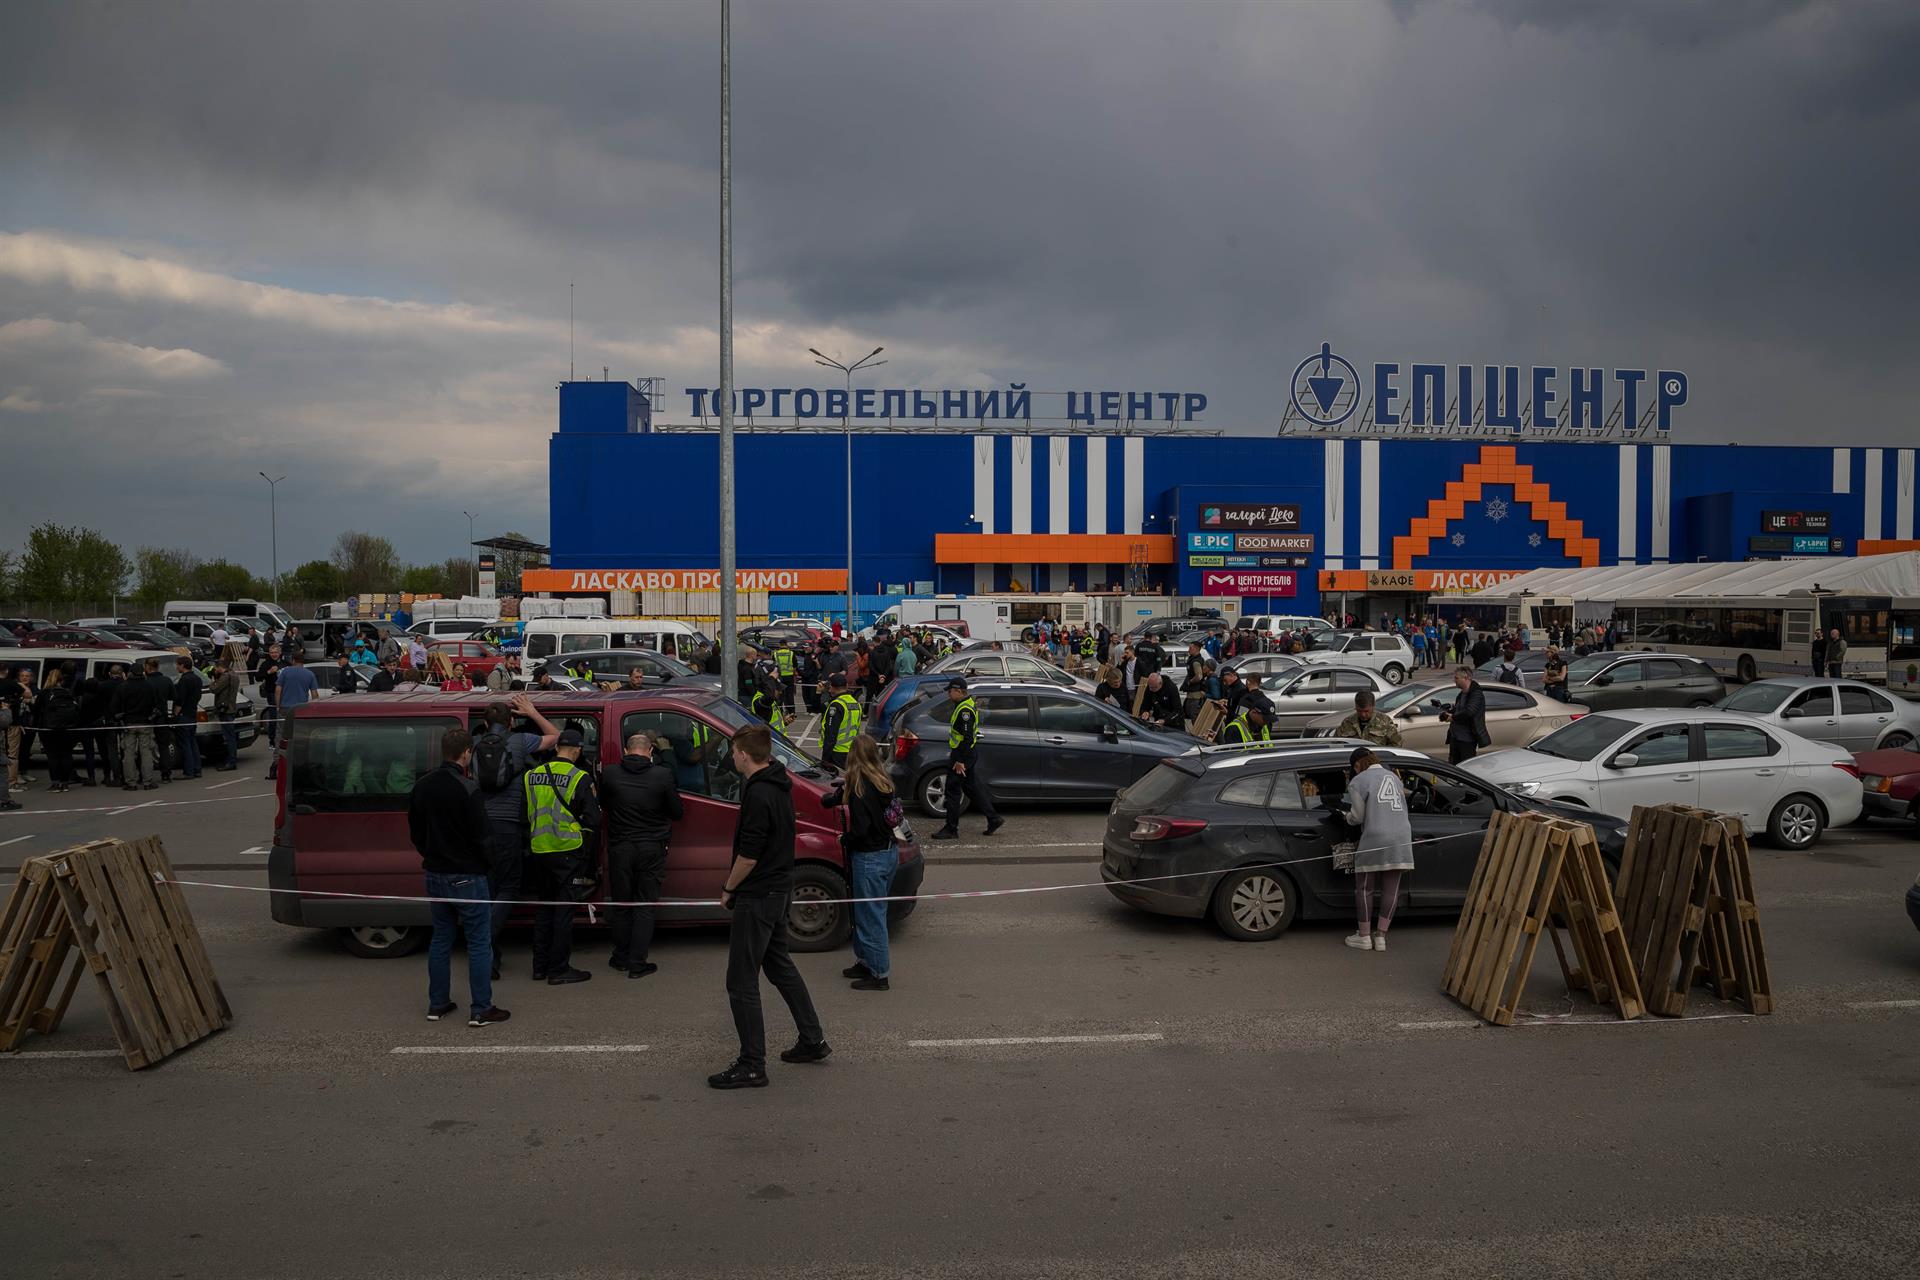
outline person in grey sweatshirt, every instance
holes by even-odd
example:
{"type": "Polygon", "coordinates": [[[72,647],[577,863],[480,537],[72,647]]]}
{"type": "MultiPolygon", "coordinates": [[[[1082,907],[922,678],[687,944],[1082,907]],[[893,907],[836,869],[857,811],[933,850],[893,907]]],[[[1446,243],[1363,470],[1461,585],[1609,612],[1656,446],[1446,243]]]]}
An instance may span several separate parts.
{"type": "Polygon", "coordinates": [[[1344,940],[1350,948],[1384,952],[1403,872],[1414,868],[1411,830],[1407,800],[1399,775],[1381,764],[1370,748],[1360,747],[1349,756],[1353,777],[1341,801],[1348,821],[1362,830],[1354,860],[1357,932],[1344,940]],[[1379,893],[1378,917],[1375,922],[1372,904],[1376,888],[1379,893]]]}

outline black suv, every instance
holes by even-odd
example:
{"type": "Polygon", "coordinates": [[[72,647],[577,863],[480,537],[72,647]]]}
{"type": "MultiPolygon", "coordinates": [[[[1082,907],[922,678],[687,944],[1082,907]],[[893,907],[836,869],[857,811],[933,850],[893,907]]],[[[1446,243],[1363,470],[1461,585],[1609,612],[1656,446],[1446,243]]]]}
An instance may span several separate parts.
{"type": "MultiPolygon", "coordinates": [[[[1336,812],[1350,777],[1347,762],[1357,741],[1312,739],[1272,744],[1271,748],[1212,747],[1171,758],[1116,797],[1104,832],[1102,874],[1111,892],[1124,903],[1159,914],[1197,918],[1209,915],[1228,937],[1248,941],[1275,939],[1298,919],[1354,919],[1353,877],[1331,865],[1332,846],[1358,835],[1336,812]]],[[[1619,819],[1573,806],[1525,799],[1408,749],[1374,748],[1382,761],[1401,775],[1411,811],[1415,869],[1403,878],[1399,914],[1452,915],[1461,910],[1492,812],[1538,811],[1593,824],[1610,872],[1617,870],[1627,831],[1619,819]]]]}

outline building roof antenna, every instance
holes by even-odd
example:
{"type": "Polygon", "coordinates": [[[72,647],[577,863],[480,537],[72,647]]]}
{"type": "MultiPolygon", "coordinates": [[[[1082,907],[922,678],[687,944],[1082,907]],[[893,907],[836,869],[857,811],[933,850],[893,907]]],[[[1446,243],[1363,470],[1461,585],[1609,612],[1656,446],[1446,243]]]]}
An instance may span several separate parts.
{"type": "Polygon", "coordinates": [[[574,302],[575,284],[570,279],[569,286],[569,381],[575,380],[574,346],[575,309],[574,302]]]}

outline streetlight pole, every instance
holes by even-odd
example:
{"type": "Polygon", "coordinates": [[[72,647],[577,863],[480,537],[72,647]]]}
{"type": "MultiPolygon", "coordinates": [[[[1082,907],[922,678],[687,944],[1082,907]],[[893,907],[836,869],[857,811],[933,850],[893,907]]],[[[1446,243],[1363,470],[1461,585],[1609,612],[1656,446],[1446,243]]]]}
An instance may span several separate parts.
{"type": "Polygon", "coordinates": [[[855,584],[853,571],[854,549],[854,532],[853,519],[854,497],[850,424],[852,373],[863,368],[875,368],[888,362],[874,359],[885,349],[877,346],[871,353],[850,365],[828,357],[816,349],[807,349],[820,365],[841,371],[845,376],[847,404],[843,419],[843,434],[845,453],[847,572],[847,632],[850,639],[853,633],[855,584]]]}
{"type": "Polygon", "coordinates": [[[723,690],[731,690],[737,699],[746,696],[737,686],[738,644],[733,398],[733,348],[731,219],[731,0],[721,0],[720,117],[720,214],[719,351],[720,360],[719,501],[721,519],[719,556],[721,677],[723,690]]]}
{"type": "Polygon", "coordinates": [[[268,482],[270,490],[270,516],[273,584],[272,595],[274,604],[278,605],[279,575],[277,565],[277,483],[285,479],[284,475],[277,478],[268,476],[264,471],[259,471],[259,475],[268,482]]]}
{"type": "Polygon", "coordinates": [[[469,520],[469,549],[468,556],[470,568],[470,584],[469,595],[477,595],[477,560],[474,550],[474,526],[475,516],[471,513],[463,510],[462,514],[469,520]]]}

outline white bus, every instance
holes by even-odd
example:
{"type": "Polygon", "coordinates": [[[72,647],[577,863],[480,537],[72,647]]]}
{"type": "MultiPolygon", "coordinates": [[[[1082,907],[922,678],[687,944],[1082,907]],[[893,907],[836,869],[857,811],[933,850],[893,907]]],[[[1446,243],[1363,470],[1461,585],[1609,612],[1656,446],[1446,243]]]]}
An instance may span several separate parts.
{"type": "MultiPolygon", "coordinates": [[[[1891,662],[1895,617],[1901,617],[1909,638],[1920,615],[1920,600],[1902,613],[1890,596],[1729,597],[1620,600],[1615,607],[1624,620],[1625,646],[1683,653],[1705,659],[1743,683],[1768,675],[1811,674],[1814,636],[1839,630],[1849,646],[1840,668],[1845,677],[1892,684],[1891,662]]],[[[1901,647],[1901,665],[1920,659],[1910,639],[1901,647]]]]}
{"type": "Polygon", "coordinates": [[[1527,627],[1529,648],[1546,648],[1546,629],[1553,624],[1565,629],[1576,624],[1575,600],[1567,596],[1442,595],[1428,598],[1429,610],[1450,631],[1464,625],[1474,632],[1497,632],[1527,627]]]}

